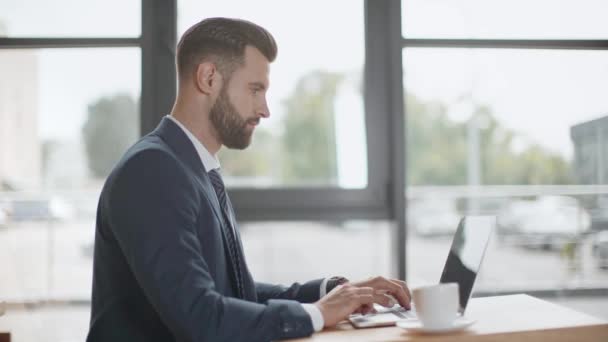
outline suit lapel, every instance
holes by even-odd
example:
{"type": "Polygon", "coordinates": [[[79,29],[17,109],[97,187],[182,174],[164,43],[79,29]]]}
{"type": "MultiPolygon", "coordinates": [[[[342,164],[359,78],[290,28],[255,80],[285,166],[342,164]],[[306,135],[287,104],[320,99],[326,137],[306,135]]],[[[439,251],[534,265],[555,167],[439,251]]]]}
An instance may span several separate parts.
{"type": "MultiPolygon", "coordinates": [[[[188,166],[195,175],[206,197],[210,202],[212,210],[222,226],[221,229],[223,239],[224,247],[229,253],[231,260],[230,265],[234,277],[236,277],[236,271],[233,266],[236,262],[236,257],[230,253],[230,249],[228,246],[228,234],[227,229],[233,229],[232,223],[225,218],[222,212],[221,207],[214,189],[201,161],[192,143],[179,126],[167,118],[163,118],[160,124],[151,134],[156,134],[168,144],[176,155],[188,166]]],[[[240,236],[236,235],[238,252],[243,255],[242,247],[240,236]]],[[[247,268],[243,268],[244,261],[240,266],[242,270],[247,268]]],[[[232,212],[232,207],[230,204],[230,209],[232,212]]]]}
{"type": "Polygon", "coordinates": [[[222,224],[226,224],[214,191],[209,179],[205,172],[203,165],[192,143],[183,131],[171,119],[163,118],[160,124],[151,134],[156,134],[168,144],[181,161],[185,163],[195,175],[210,202],[215,215],[219,219],[222,224]]]}

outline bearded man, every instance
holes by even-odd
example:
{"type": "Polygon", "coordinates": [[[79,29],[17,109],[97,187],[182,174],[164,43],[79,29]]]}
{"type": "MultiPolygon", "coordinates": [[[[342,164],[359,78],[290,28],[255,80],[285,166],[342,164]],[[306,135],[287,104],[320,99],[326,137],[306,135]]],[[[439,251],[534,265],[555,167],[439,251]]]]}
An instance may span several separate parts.
{"type": "Polygon", "coordinates": [[[178,94],[173,108],[154,131],[142,138],[128,150],[107,179],[100,196],[97,214],[94,255],[93,287],[90,328],[87,341],[190,341],[265,341],[306,336],[341,321],[351,313],[370,311],[374,302],[389,306],[392,297],[409,308],[409,292],[404,282],[378,277],[352,283],[341,277],[320,279],[287,287],[254,281],[246,262],[234,212],[220,173],[220,164],[216,156],[221,147],[244,149],[250,144],[255,127],[270,115],[266,99],[269,82],[269,64],[276,58],[277,48],[272,35],[260,26],[244,20],[211,17],[191,27],[180,39],[177,49],[178,94]]]}

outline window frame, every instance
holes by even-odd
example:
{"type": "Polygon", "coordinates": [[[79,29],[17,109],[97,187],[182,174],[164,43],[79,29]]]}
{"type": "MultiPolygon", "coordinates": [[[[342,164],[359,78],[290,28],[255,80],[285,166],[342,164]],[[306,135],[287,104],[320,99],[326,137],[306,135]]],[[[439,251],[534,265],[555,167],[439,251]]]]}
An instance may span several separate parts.
{"type": "MultiPolygon", "coordinates": [[[[365,42],[364,86],[364,100],[368,163],[368,183],[365,189],[344,189],[337,187],[298,188],[290,187],[268,189],[246,188],[234,188],[229,191],[240,221],[277,220],[318,220],[384,219],[393,221],[392,245],[390,250],[394,267],[394,275],[406,280],[407,229],[406,224],[406,205],[405,118],[407,114],[404,107],[403,58],[408,58],[404,52],[406,48],[476,48],[608,50],[608,39],[585,40],[567,39],[562,40],[532,39],[461,39],[407,38],[402,35],[401,0],[372,1],[364,0],[365,42]]],[[[140,127],[142,136],[153,130],[164,116],[171,110],[177,91],[177,81],[174,61],[177,41],[177,0],[151,0],[142,2],[142,28],[140,37],[42,38],[0,38],[0,49],[63,48],[137,47],[141,49],[142,74],[141,78],[140,127]]]]}
{"type": "MultiPolygon", "coordinates": [[[[401,50],[403,59],[407,59],[406,48],[421,48],[448,49],[452,48],[485,49],[490,49],[551,50],[608,50],[608,39],[478,39],[472,38],[468,39],[452,38],[435,38],[431,37],[425,38],[409,38],[403,35],[400,27],[399,27],[401,39],[401,50]]],[[[550,289],[534,290],[522,288],[516,290],[481,293],[475,295],[491,295],[515,293],[530,293],[546,297],[558,297],[565,292],[561,289],[550,289]]],[[[608,287],[588,291],[583,288],[569,289],[568,296],[605,295],[608,287]]],[[[397,246],[401,249],[396,253],[399,255],[405,255],[406,246],[397,246]]],[[[398,275],[406,277],[406,265],[399,265],[400,270],[405,270],[398,275]]],[[[402,0],[390,0],[397,2],[401,3],[402,0]]],[[[539,192],[535,195],[543,195],[543,192],[539,192]]],[[[400,25],[404,24],[400,17],[400,25]]],[[[405,85],[401,90],[406,91],[405,85]]],[[[408,115],[404,108],[404,115],[408,115]]],[[[402,261],[405,263],[405,256],[402,261]]]]}
{"type": "MultiPolygon", "coordinates": [[[[403,96],[401,80],[400,21],[400,3],[396,1],[377,2],[364,0],[365,28],[364,101],[367,143],[368,182],[365,189],[345,189],[334,186],[309,188],[288,187],[269,189],[242,187],[231,189],[231,198],[240,221],[279,220],[338,220],[361,219],[399,219],[400,232],[404,232],[405,217],[404,208],[405,197],[403,139],[403,96]],[[391,35],[391,42],[381,38],[391,35]]],[[[140,37],[30,38],[0,38],[0,49],[132,47],[141,48],[142,75],[141,79],[140,126],[142,136],[153,130],[165,115],[170,112],[177,92],[177,81],[174,61],[177,41],[177,0],[142,1],[142,28],[140,37]]],[[[398,241],[403,241],[406,235],[402,235],[398,241]]],[[[402,261],[399,268],[406,264],[402,261]]],[[[403,259],[403,254],[397,259],[403,259]]]]}
{"type": "Polygon", "coordinates": [[[364,4],[365,46],[364,79],[364,91],[365,125],[367,141],[367,159],[368,175],[367,186],[362,189],[345,189],[334,186],[306,188],[302,187],[284,187],[268,189],[260,189],[249,187],[238,187],[230,190],[230,196],[240,221],[280,220],[339,220],[362,219],[393,219],[398,215],[404,215],[403,210],[394,210],[404,205],[395,206],[395,201],[404,198],[404,168],[395,171],[395,165],[404,165],[403,144],[394,144],[403,137],[403,106],[399,42],[401,34],[395,35],[394,30],[399,29],[400,13],[397,17],[391,10],[397,5],[400,10],[400,2],[378,2],[365,0],[364,4]],[[387,36],[393,37],[391,42],[381,38],[387,36]],[[399,52],[399,65],[394,59],[399,52]],[[384,62],[391,59],[391,66],[384,62]]]}

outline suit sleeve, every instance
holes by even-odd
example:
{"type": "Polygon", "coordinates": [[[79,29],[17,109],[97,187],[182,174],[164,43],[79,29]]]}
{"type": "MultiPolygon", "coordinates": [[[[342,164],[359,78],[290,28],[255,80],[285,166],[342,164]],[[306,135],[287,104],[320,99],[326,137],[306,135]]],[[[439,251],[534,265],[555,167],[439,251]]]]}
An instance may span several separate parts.
{"type": "Polygon", "coordinates": [[[223,296],[217,292],[207,264],[202,255],[199,239],[196,223],[202,206],[209,205],[201,200],[180,163],[170,153],[160,150],[144,150],[130,158],[114,176],[114,181],[104,204],[108,210],[111,228],[139,284],[161,318],[179,341],[264,341],[307,336],[314,332],[309,316],[299,303],[289,300],[273,299],[261,304],[223,296]]]}
{"type": "Polygon", "coordinates": [[[288,287],[280,285],[269,284],[258,282],[256,282],[256,290],[259,302],[262,303],[266,302],[271,299],[279,299],[294,300],[303,303],[312,303],[318,301],[320,298],[320,287],[324,279],[318,279],[316,280],[310,281],[303,284],[295,283],[288,287]]]}

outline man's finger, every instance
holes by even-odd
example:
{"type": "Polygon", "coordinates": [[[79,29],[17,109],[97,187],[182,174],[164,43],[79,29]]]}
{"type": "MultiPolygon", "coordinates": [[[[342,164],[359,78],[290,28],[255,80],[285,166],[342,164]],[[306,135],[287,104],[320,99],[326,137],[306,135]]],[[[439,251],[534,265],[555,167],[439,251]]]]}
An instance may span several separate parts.
{"type": "Polygon", "coordinates": [[[352,287],[352,291],[357,295],[373,295],[374,293],[374,289],[371,287],[352,287]]]}
{"type": "Polygon", "coordinates": [[[356,301],[359,305],[358,306],[366,304],[373,305],[374,301],[374,297],[373,292],[369,293],[365,292],[367,293],[358,293],[356,297],[356,301]]]}
{"type": "Polygon", "coordinates": [[[375,313],[376,311],[373,306],[374,305],[366,304],[362,306],[357,310],[361,313],[361,314],[366,315],[366,314],[375,313]]]}
{"type": "Polygon", "coordinates": [[[398,301],[400,305],[408,309],[410,308],[410,298],[407,294],[404,288],[399,283],[393,282],[389,280],[384,280],[376,283],[374,287],[377,289],[386,290],[390,294],[398,301]]]}
{"type": "Polygon", "coordinates": [[[408,297],[411,301],[411,293],[408,287],[406,282],[398,279],[391,279],[391,281],[398,283],[405,291],[408,297]]]}
{"type": "Polygon", "coordinates": [[[390,308],[396,304],[396,302],[390,297],[384,294],[380,293],[381,294],[375,294],[374,297],[374,302],[388,308],[390,308]]]}
{"type": "Polygon", "coordinates": [[[410,308],[411,302],[411,295],[407,286],[405,283],[405,282],[398,280],[391,280],[393,283],[400,287],[401,291],[402,289],[404,294],[405,294],[407,306],[405,307],[410,308]]]}

